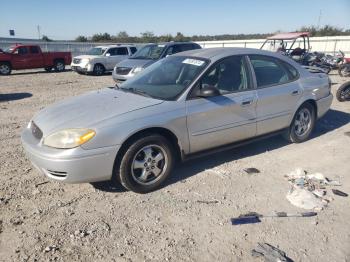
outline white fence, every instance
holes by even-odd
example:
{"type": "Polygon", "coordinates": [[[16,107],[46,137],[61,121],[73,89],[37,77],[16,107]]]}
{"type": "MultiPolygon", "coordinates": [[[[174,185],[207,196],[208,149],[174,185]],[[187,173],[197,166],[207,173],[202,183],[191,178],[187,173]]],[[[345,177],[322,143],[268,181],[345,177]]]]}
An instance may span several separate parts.
{"type": "MultiPolygon", "coordinates": [[[[331,37],[310,37],[310,45],[313,51],[322,52],[335,55],[334,54],[340,50],[344,52],[350,58],[350,36],[333,36],[331,37]]],[[[260,48],[266,39],[255,39],[253,40],[238,40],[216,41],[210,41],[196,42],[204,48],[223,47],[235,47],[256,48],[260,48]]],[[[302,41],[297,41],[295,46],[301,45],[302,41]]]]}
{"type": "MultiPolygon", "coordinates": [[[[75,42],[61,41],[47,42],[23,39],[19,40],[15,40],[3,39],[0,38],[0,48],[5,49],[10,46],[20,42],[21,43],[27,43],[36,44],[40,45],[43,51],[67,51],[72,52],[73,56],[79,55],[85,53],[89,49],[94,46],[108,44],[116,44],[114,43],[97,43],[75,42]]],[[[323,53],[335,54],[338,50],[342,50],[350,58],[350,36],[335,36],[331,37],[310,37],[310,44],[312,48],[312,51],[325,52],[323,53]]],[[[237,40],[215,41],[206,41],[196,42],[204,48],[221,47],[237,47],[256,48],[260,48],[265,40],[263,39],[256,39],[252,40],[237,40]]]]}

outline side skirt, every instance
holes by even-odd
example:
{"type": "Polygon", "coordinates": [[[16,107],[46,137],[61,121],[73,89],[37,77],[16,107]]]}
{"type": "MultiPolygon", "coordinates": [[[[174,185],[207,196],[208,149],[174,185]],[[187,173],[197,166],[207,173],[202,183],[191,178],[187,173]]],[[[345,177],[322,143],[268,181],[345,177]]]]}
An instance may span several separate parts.
{"type": "Polygon", "coordinates": [[[258,141],[275,136],[279,135],[286,131],[286,129],[282,129],[277,131],[259,136],[252,138],[247,139],[229,144],[205,150],[202,151],[189,154],[186,155],[182,153],[181,156],[183,162],[188,161],[192,159],[198,158],[209,155],[211,154],[225,151],[245,145],[258,141]]]}

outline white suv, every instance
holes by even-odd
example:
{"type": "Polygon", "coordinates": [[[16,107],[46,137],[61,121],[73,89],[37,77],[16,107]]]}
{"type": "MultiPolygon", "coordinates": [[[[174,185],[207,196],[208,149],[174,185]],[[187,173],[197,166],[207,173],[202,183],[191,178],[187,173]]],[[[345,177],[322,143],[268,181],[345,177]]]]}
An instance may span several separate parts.
{"type": "Polygon", "coordinates": [[[87,53],[88,54],[75,57],[72,60],[71,66],[72,70],[82,74],[88,74],[101,75],[108,71],[112,71],[115,65],[123,60],[128,58],[137,51],[137,47],[130,45],[110,45],[108,46],[97,46],[90,49],[87,53]]]}

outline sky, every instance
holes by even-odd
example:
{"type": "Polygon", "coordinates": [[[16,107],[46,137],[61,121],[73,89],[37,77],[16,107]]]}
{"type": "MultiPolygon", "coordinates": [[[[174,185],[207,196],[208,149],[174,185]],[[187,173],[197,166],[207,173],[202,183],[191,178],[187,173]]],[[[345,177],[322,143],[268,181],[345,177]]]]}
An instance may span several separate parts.
{"type": "Polygon", "coordinates": [[[178,31],[188,36],[195,35],[208,35],[248,33],[273,33],[277,31],[294,31],[304,25],[324,25],[328,24],[342,28],[350,29],[350,0],[291,0],[287,1],[279,0],[164,0],[104,0],[100,1],[96,0],[61,0],[57,1],[41,0],[18,0],[14,1],[1,1],[0,10],[0,37],[9,37],[9,30],[14,28],[17,38],[38,38],[37,26],[39,25],[41,33],[55,40],[73,40],[79,35],[91,36],[96,33],[107,33],[114,35],[121,31],[127,31],[129,35],[140,36],[141,32],[150,31],[157,35],[166,34],[175,35],[178,31]]]}

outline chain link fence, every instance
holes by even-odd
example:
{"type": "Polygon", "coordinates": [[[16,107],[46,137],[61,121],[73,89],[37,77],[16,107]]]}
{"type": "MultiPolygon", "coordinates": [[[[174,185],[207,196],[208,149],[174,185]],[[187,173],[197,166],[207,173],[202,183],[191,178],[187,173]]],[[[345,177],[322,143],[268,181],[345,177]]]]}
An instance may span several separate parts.
{"type": "MultiPolygon", "coordinates": [[[[14,39],[0,39],[0,48],[5,49],[12,45],[20,43],[25,44],[32,44],[39,45],[44,52],[65,51],[71,52],[73,57],[74,56],[80,55],[85,53],[91,48],[95,46],[102,45],[106,45],[115,44],[117,43],[105,43],[79,42],[59,41],[47,42],[31,40],[22,39],[18,40],[14,39]]],[[[350,36],[335,36],[333,37],[310,37],[310,44],[312,48],[312,51],[325,52],[323,53],[334,54],[341,50],[350,58],[350,36]]],[[[256,48],[260,48],[265,40],[263,39],[257,39],[253,40],[237,40],[215,41],[204,41],[196,42],[204,48],[223,47],[237,47],[256,48]]],[[[142,46],[142,44],[136,44],[136,46],[142,46]]],[[[301,42],[297,42],[297,44],[301,44],[301,42]]]]}

